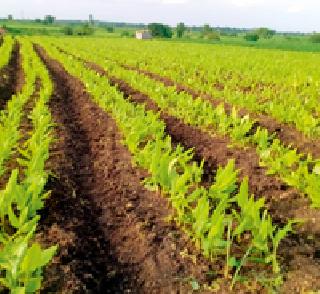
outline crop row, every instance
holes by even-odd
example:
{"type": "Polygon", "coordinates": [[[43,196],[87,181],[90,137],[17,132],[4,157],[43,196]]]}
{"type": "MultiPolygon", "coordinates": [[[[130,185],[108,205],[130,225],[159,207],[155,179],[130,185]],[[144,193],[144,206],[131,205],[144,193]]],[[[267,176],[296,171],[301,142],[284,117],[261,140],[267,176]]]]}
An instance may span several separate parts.
{"type": "Polygon", "coordinates": [[[190,47],[179,44],[169,44],[157,42],[153,43],[140,43],[127,41],[113,40],[95,40],[89,43],[82,40],[71,40],[75,46],[86,47],[90,50],[103,52],[105,57],[134,66],[166,76],[173,80],[190,87],[201,93],[209,94],[254,112],[260,112],[269,114],[281,122],[294,124],[296,128],[309,137],[315,136],[320,137],[320,110],[318,101],[319,91],[318,73],[317,71],[318,61],[312,54],[304,53],[298,53],[282,54],[278,52],[263,52],[251,49],[216,47],[206,46],[197,46],[194,51],[190,47]]]}
{"type": "Polygon", "coordinates": [[[46,104],[52,93],[53,87],[48,73],[34,51],[30,42],[24,39],[20,39],[23,68],[25,76],[25,83],[21,92],[12,98],[8,103],[7,109],[1,113],[0,136],[5,139],[1,143],[0,148],[2,156],[2,165],[14,152],[18,152],[17,161],[19,168],[7,171],[2,167],[2,173],[9,172],[10,178],[0,194],[0,267],[1,277],[0,284],[14,293],[34,293],[40,289],[42,278],[42,268],[50,261],[56,250],[55,246],[43,250],[38,243],[33,241],[34,236],[40,217],[38,213],[43,207],[45,199],[49,196],[49,192],[44,191],[48,176],[45,167],[45,163],[49,156],[49,147],[53,139],[51,115],[46,104]],[[23,145],[19,146],[18,141],[20,137],[19,129],[20,125],[20,118],[26,114],[32,123],[32,131],[23,145]],[[38,98],[33,109],[30,114],[23,113],[23,106],[36,92],[36,78],[40,80],[41,86],[37,94],[38,98]]]}
{"type": "Polygon", "coordinates": [[[230,160],[226,166],[218,169],[212,185],[205,189],[201,182],[203,171],[202,164],[198,165],[193,159],[193,150],[185,150],[179,145],[175,148],[171,142],[171,137],[164,132],[165,126],[156,113],[145,111],[144,106],[132,104],[123,97],[104,77],[100,77],[96,72],[86,68],[82,63],[60,52],[48,43],[42,40],[38,40],[51,57],[59,61],[71,75],[78,77],[83,83],[98,105],[112,115],[123,135],[125,144],[132,154],[135,164],[149,171],[149,175],[143,183],[150,189],[157,190],[168,197],[176,212],[175,218],[177,222],[189,235],[203,252],[205,256],[213,260],[219,256],[223,256],[227,259],[224,274],[227,278],[233,272],[233,283],[237,280],[241,269],[250,262],[263,263],[270,274],[269,264],[274,275],[273,283],[279,284],[281,280],[280,273],[280,267],[277,260],[277,249],[281,240],[291,229],[291,222],[282,228],[278,228],[273,224],[270,216],[264,206],[264,199],[255,200],[248,190],[248,178],[244,179],[240,186],[236,185],[238,172],[234,167],[234,161],[230,160]]]}
{"type": "Polygon", "coordinates": [[[11,57],[11,53],[13,48],[14,42],[13,38],[10,36],[5,36],[3,40],[3,43],[0,47],[0,70],[9,63],[10,57],[11,57]]]}
{"type": "Polygon", "coordinates": [[[312,202],[313,207],[320,207],[320,164],[318,159],[312,159],[311,155],[306,156],[289,147],[284,146],[279,139],[277,139],[265,129],[260,127],[256,131],[254,128],[255,121],[248,116],[240,117],[235,108],[230,115],[227,114],[222,104],[215,108],[208,102],[199,97],[195,99],[190,95],[184,92],[178,93],[175,87],[166,87],[162,83],[140,74],[135,71],[127,70],[117,63],[104,58],[104,51],[101,51],[97,48],[93,57],[89,50],[79,46],[68,44],[63,46],[70,52],[84,59],[93,61],[104,67],[107,72],[111,75],[126,81],[136,89],[146,94],[157,103],[162,110],[167,111],[172,115],[182,119],[184,122],[200,128],[213,135],[217,133],[230,136],[234,143],[243,146],[255,146],[257,152],[260,158],[260,166],[267,167],[269,175],[278,175],[286,183],[291,186],[308,195],[312,202]]]}

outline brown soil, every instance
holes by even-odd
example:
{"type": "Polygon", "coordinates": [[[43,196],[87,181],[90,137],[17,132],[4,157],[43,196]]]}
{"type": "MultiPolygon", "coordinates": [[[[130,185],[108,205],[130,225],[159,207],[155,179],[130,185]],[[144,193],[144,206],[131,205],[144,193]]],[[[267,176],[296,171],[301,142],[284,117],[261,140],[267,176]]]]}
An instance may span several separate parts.
{"type": "Polygon", "coordinates": [[[199,128],[188,125],[176,118],[161,110],[158,106],[151,98],[135,89],[134,89],[127,83],[115,77],[110,77],[106,71],[101,67],[93,63],[87,62],[87,65],[102,75],[106,75],[112,84],[117,86],[120,91],[124,93],[124,96],[137,103],[144,103],[147,110],[151,110],[157,112],[161,111],[160,116],[165,123],[166,127],[166,132],[172,137],[173,142],[182,144],[186,148],[193,148],[197,161],[205,160],[205,180],[213,176],[218,166],[226,165],[230,158],[235,159],[236,165],[240,172],[240,179],[249,176],[250,191],[258,197],[266,197],[270,209],[275,219],[284,222],[291,218],[304,216],[306,222],[302,228],[308,228],[307,231],[320,232],[320,227],[314,221],[320,214],[317,210],[311,210],[309,201],[301,196],[299,192],[283,183],[276,177],[270,176],[266,176],[266,169],[259,166],[259,159],[255,149],[249,147],[245,149],[235,147],[229,148],[231,142],[228,138],[217,135],[213,136],[199,128]],[[290,204],[292,201],[296,202],[298,206],[290,204]],[[279,205],[280,198],[283,205],[279,205]],[[303,214],[304,209],[308,212],[303,214]]]}
{"type": "Polygon", "coordinates": [[[19,148],[24,149],[24,145],[26,141],[30,138],[30,134],[33,128],[33,125],[29,115],[33,109],[37,100],[39,97],[39,92],[41,85],[39,78],[36,81],[35,91],[33,95],[32,95],[24,106],[22,111],[23,115],[22,115],[19,129],[20,133],[20,138],[18,141],[12,154],[8,160],[5,164],[6,171],[0,178],[0,189],[4,188],[10,177],[12,169],[13,170],[18,168],[19,172],[20,180],[22,180],[23,176],[23,168],[17,161],[18,158],[22,158],[19,152],[19,148]]]}
{"type": "MultiPolygon", "coordinates": [[[[300,227],[298,227],[299,235],[292,235],[283,242],[279,251],[280,258],[285,272],[290,273],[284,277],[286,278],[283,288],[284,293],[288,293],[289,289],[293,293],[300,293],[304,289],[320,289],[320,283],[317,279],[320,266],[318,258],[320,258],[320,241],[319,237],[320,227],[316,221],[320,216],[319,210],[311,209],[309,201],[302,198],[297,191],[284,185],[281,181],[276,178],[265,175],[265,169],[259,167],[259,163],[257,155],[253,148],[248,148],[245,150],[238,148],[228,148],[229,142],[227,138],[217,136],[213,137],[197,128],[185,124],[178,119],[169,115],[164,112],[160,112],[160,116],[166,125],[166,131],[172,138],[174,142],[182,144],[185,148],[194,148],[195,156],[199,161],[205,159],[205,182],[212,176],[218,165],[225,165],[228,159],[233,158],[236,160],[236,165],[240,170],[240,179],[247,175],[249,178],[250,191],[259,197],[266,197],[269,209],[276,223],[283,223],[292,218],[297,218],[304,219],[305,223],[300,227]],[[308,274],[299,276],[303,267],[308,274]]],[[[114,77],[108,77],[111,83],[117,86],[119,90],[123,92],[125,96],[137,103],[145,103],[146,109],[154,111],[161,111],[156,103],[146,95],[132,88],[129,84],[114,77]]],[[[93,63],[88,62],[87,65],[101,74],[108,76],[108,73],[99,66],[93,63]]]]}
{"type": "MultiPolygon", "coordinates": [[[[315,158],[320,158],[320,139],[306,137],[302,132],[298,130],[292,125],[279,122],[274,118],[266,114],[252,112],[244,108],[237,107],[239,115],[243,116],[248,115],[257,122],[255,126],[256,127],[260,126],[267,129],[271,133],[275,133],[278,138],[286,145],[288,146],[292,145],[293,148],[297,148],[298,152],[306,154],[310,154],[315,158]]],[[[222,98],[212,97],[211,95],[197,91],[185,85],[176,83],[169,78],[140,68],[123,64],[118,64],[126,69],[136,71],[150,78],[161,82],[166,86],[175,86],[178,93],[185,92],[194,98],[201,97],[216,107],[223,102],[226,112],[229,113],[232,111],[233,105],[227,102],[222,98]]],[[[61,52],[72,55],[68,52],[58,47],[61,52]]]]}
{"type": "MultiPolygon", "coordinates": [[[[241,108],[238,113],[242,116],[249,114],[251,118],[255,119],[260,126],[267,129],[271,133],[276,133],[277,137],[286,145],[292,145],[299,150],[298,151],[306,154],[310,153],[316,158],[320,158],[320,139],[309,138],[307,137],[293,126],[292,125],[278,122],[276,119],[264,114],[260,114],[249,111],[247,109],[241,108]]],[[[163,77],[157,74],[141,69],[131,66],[125,65],[121,65],[127,69],[134,70],[146,76],[163,83],[167,86],[176,86],[178,92],[185,92],[196,98],[200,96],[209,102],[215,107],[222,103],[224,104],[226,111],[230,113],[232,109],[233,105],[225,101],[221,98],[213,97],[207,94],[196,91],[187,86],[181,84],[177,84],[168,77],[163,77]]]]}
{"type": "Polygon", "coordinates": [[[132,167],[132,158],[128,151],[121,143],[121,137],[113,119],[92,102],[80,81],[67,74],[59,63],[49,58],[41,47],[36,46],[38,53],[49,69],[55,84],[55,92],[51,100],[50,105],[54,119],[57,124],[57,140],[52,148],[48,167],[57,175],[49,180],[48,189],[52,190],[52,194],[42,215],[41,227],[37,237],[45,244],[51,245],[57,243],[60,249],[52,264],[47,268],[43,293],[190,293],[190,282],[192,277],[201,283],[209,282],[208,272],[220,273],[223,267],[219,262],[209,265],[176,226],[171,222],[164,221],[166,217],[172,214],[167,201],[157,193],[147,191],[140,183],[147,175],[145,171],[132,167]]]}
{"type": "Polygon", "coordinates": [[[8,100],[15,94],[21,90],[24,82],[24,75],[22,69],[21,63],[22,63],[20,52],[20,46],[18,42],[15,42],[8,65],[1,69],[0,74],[0,110],[4,109],[8,100]]]}

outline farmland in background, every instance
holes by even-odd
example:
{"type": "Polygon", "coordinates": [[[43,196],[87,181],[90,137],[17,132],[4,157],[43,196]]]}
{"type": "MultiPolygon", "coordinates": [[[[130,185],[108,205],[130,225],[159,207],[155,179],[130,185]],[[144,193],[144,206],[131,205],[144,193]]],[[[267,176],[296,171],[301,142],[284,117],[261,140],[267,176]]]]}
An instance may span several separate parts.
{"type": "Polygon", "coordinates": [[[182,39],[139,41],[130,37],[137,28],[122,27],[108,32],[106,27],[96,27],[90,37],[64,36],[65,23],[46,24],[30,22],[6,21],[7,30],[17,36],[5,35],[0,46],[0,171],[0,290],[16,293],[84,293],[141,293],[211,292],[226,293],[312,293],[320,290],[320,160],[319,53],[294,51],[319,51],[307,36],[278,36],[249,43],[242,37],[221,36],[220,42],[200,38],[197,31],[182,39]]]}
{"type": "MultiPolygon", "coordinates": [[[[208,44],[219,44],[235,46],[242,46],[264,49],[276,49],[293,51],[316,52],[320,52],[320,44],[316,43],[310,41],[310,34],[294,33],[277,33],[273,38],[267,39],[262,38],[255,42],[249,42],[244,39],[245,30],[235,30],[220,28],[215,29],[221,32],[220,36],[220,40],[209,40],[201,37],[201,28],[189,28],[182,38],[177,38],[175,32],[172,39],[165,39],[166,41],[208,44]]],[[[65,35],[65,27],[70,27],[74,29],[81,28],[87,21],[56,21],[51,24],[44,24],[42,20],[13,20],[9,21],[0,19],[0,27],[6,27],[10,34],[17,35],[42,35],[61,36],[65,35]]],[[[117,38],[134,38],[136,30],[147,28],[147,25],[141,24],[132,25],[124,23],[98,22],[95,23],[93,36],[117,38]]]]}

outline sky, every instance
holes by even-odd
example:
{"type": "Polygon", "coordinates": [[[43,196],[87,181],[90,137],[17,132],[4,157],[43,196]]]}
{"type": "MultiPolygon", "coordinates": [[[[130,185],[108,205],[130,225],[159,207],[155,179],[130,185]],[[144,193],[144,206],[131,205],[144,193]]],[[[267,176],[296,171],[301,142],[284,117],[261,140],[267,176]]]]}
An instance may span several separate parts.
{"type": "Polygon", "coordinates": [[[282,31],[301,31],[305,32],[320,31],[320,0],[226,0],[222,1],[212,0],[0,0],[0,17],[5,17],[10,13],[16,18],[42,18],[46,14],[51,14],[55,16],[59,19],[88,19],[88,14],[93,14],[94,18],[99,20],[140,23],[161,22],[173,25],[179,22],[184,22],[188,25],[202,25],[207,23],[213,26],[224,26],[244,28],[267,27],[282,31]]]}

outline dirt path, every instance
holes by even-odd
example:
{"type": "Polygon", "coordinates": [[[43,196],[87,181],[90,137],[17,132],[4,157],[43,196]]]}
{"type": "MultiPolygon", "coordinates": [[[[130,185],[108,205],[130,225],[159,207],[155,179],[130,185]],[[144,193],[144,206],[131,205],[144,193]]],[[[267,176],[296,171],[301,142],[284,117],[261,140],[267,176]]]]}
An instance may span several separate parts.
{"type": "Polygon", "coordinates": [[[208,262],[203,260],[173,223],[169,223],[164,220],[170,213],[167,201],[158,194],[147,191],[140,183],[147,173],[132,166],[130,153],[121,145],[121,137],[113,120],[103,111],[93,103],[80,82],[67,74],[59,64],[51,59],[38,46],[38,52],[46,64],[55,82],[55,91],[50,104],[54,120],[58,123],[57,132],[58,140],[53,147],[50,167],[58,177],[52,178],[48,187],[53,191],[42,218],[42,225],[38,238],[47,244],[58,243],[61,249],[54,262],[48,269],[46,275],[45,292],[50,291],[64,293],[185,293],[191,289],[189,281],[192,277],[203,283],[209,277],[205,274],[210,270],[219,271],[222,267],[217,263],[209,267],[208,262]],[[194,264],[191,257],[184,257],[179,253],[186,249],[198,261],[194,264]]]}
{"type": "Polygon", "coordinates": [[[18,42],[15,42],[8,65],[3,68],[0,72],[0,110],[4,109],[6,105],[8,100],[10,99],[12,95],[20,91],[22,88],[24,81],[24,74],[22,68],[22,58],[20,54],[20,46],[18,42]]]}

